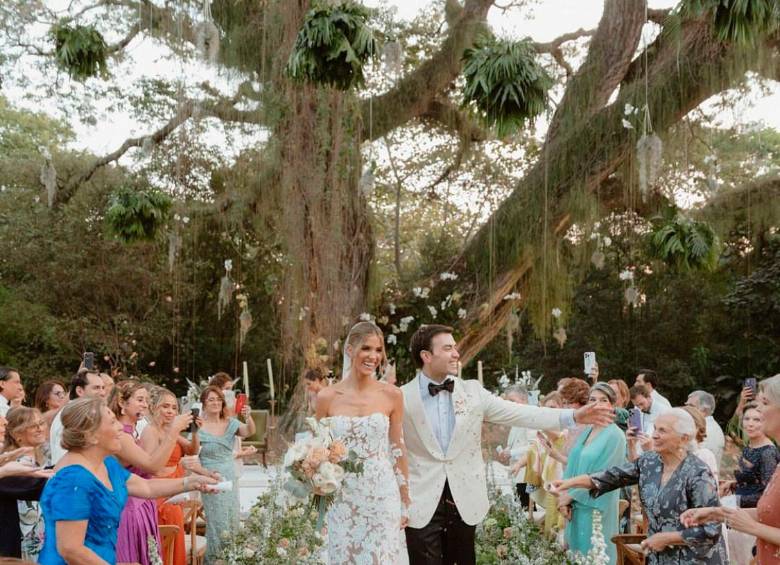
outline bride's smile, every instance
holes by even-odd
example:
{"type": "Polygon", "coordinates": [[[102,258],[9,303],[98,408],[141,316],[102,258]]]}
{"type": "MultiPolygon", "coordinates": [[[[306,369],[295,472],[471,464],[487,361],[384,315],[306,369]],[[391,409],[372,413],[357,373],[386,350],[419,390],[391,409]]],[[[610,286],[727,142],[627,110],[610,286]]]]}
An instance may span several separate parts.
{"type": "Polygon", "coordinates": [[[354,352],[352,362],[358,377],[370,377],[374,375],[380,366],[384,353],[383,345],[378,336],[372,335],[366,338],[358,349],[354,352]]]}

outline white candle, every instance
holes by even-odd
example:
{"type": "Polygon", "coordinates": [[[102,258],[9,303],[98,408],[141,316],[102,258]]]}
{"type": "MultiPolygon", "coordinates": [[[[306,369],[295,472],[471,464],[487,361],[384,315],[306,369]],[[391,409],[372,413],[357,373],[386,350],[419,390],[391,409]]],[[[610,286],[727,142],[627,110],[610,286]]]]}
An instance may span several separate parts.
{"type": "Polygon", "coordinates": [[[275,395],[273,376],[271,358],[267,358],[267,367],[269,386],[270,399],[274,401],[275,395]]]}
{"type": "Polygon", "coordinates": [[[245,360],[243,363],[243,381],[244,391],[247,396],[247,399],[249,399],[250,393],[249,386],[248,365],[245,360]]]}
{"type": "Polygon", "coordinates": [[[478,368],[477,375],[479,383],[484,386],[483,375],[483,368],[482,361],[478,361],[477,370],[478,368]]]}

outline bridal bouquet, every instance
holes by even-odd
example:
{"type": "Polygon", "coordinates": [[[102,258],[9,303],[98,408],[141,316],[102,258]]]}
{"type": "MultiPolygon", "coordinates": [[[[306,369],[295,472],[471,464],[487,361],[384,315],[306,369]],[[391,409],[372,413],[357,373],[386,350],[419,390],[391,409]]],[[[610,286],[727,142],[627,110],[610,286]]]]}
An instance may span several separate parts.
{"type": "Polygon", "coordinates": [[[306,424],[312,432],[311,436],[298,440],[290,446],[284,458],[283,465],[291,476],[285,485],[285,489],[294,496],[302,499],[311,497],[312,506],[317,508],[319,512],[318,528],[320,527],[326,509],[332,502],[336,493],[341,487],[346,473],[362,474],[363,464],[353,450],[348,451],[343,442],[333,439],[327,420],[318,421],[313,418],[306,418],[306,424]]]}

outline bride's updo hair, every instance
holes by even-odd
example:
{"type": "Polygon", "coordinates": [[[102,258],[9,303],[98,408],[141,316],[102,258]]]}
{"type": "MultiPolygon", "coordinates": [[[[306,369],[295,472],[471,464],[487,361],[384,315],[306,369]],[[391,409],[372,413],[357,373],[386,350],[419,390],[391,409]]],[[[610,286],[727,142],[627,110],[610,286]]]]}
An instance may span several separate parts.
{"type": "MultiPolygon", "coordinates": [[[[345,341],[344,351],[346,352],[347,346],[351,346],[353,352],[359,350],[362,345],[369,336],[376,336],[382,345],[382,358],[380,361],[379,373],[382,374],[387,360],[384,343],[384,336],[382,331],[375,323],[368,321],[360,321],[351,328],[345,341]]],[[[346,375],[342,375],[342,379],[346,377],[346,375]]]]}

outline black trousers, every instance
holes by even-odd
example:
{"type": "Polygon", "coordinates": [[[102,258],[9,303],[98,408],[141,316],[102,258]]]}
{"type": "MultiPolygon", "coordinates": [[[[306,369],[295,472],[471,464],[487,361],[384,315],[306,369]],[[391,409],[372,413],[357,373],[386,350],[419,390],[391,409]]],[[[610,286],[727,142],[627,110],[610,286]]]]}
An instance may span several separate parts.
{"type": "Polygon", "coordinates": [[[527,483],[516,483],[516,491],[518,499],[520,502],[523,509],[526,510],[528,509],[530,502],[530,494],[526,491],[527,483]]]}
{"type": "Polygon", "coordinates": [[[410,565],[475,565],[476,561],[474,548],[475,526],[468,525],[462,520],[455,504],[449,488],[446,482],[437,508],[430,522],[424,528],[405,528],[410,565]]]}

